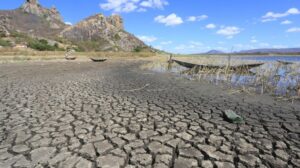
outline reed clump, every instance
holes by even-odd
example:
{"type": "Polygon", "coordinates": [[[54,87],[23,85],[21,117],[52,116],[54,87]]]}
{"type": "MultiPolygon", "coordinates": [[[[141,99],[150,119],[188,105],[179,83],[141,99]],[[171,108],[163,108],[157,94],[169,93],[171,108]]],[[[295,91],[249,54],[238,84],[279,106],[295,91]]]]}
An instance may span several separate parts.
{"type": "MultiPolygon", "coordinates": [[[[230,92],[233,93],[244,92],[250,94],[267,94],[275,96],[280,99],[284,99],[293,101],[300,98],[300,63],[287,64],[283,64],[277,61],[273,62],[266,63],[262,66],[248,70],[240,69],[242,70],[231,70],[225,66],[228,65],[239,65],[257,63],[262,63],[259,61],[252,61],[240,59],[240,58],[235,56],[230,59],[225,56],[203,56],[199,57],[187,56],[178,56],[173,59],[202,65],[219,65],[221,68],[210,68],[206,67],[202,68],[196,67],[189,69],[183,68],[175,63],[169,64],[166,63],[160,66],[169,67],[161,69],[161,71],[166,70],[186,75],[193,79],[209,81],[211,83],[228,87],[230,92]],[[227,61],[230,60],[230,63],[227,61]]],[[[155,69],[159,69],[157,64],[155,69]]]]}

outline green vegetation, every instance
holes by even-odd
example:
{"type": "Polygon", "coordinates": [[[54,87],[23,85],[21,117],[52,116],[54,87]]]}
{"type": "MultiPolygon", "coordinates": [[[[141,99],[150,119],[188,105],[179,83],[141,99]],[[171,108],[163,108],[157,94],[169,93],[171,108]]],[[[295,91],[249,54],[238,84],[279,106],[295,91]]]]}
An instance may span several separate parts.
{"type": "MultiPolygon", "coordinates": [[[[108,42],[104,39],[97,39],[99,40],[83,41],[73,42],[78,46],[78,50],[81,51],[103,51],[105,49],[108,51],[111,51],[112,49],[113,48],[104,48],[107,46],[108,42]]],[[[76,48],[75,50],[77,51],[76,48]]]]}
{"type": "Polygon", "coordinates": [[[64,51],[64,49],[60,48],[59,47],[58,43],[53,44],[55,45],[50,45],[47,40],[43,39],[35,39],[23,33],[17,32],[16,31],[11,33],[11,37],[14,37],[16,45],[17,44],[26,43],[28,47],[39,51],[64,51]]]}
{"type": "Polygon", "coordinates": [[[2,39],[0,39],[0,46],[7,47],[11,47],[12,45],[10,42],[10,41],[2,39]]]}
{"type": "Polygon", "coordinates": [[[143,47],[139,46],[135,48],[134,51],[135,52],[141,52],[143,49],[143,47]]]}
{"type": "Polygon", "coordinates": [[[67,49],[67,51],[71,50],[75,50],[77,52],[84,52],[84,48],[76,46],[71,46],[73,47],[67,47],[66,51],[67,49]]]}
{"type": "Polygon", "coordinates": [[[47,40],[42,39],[40,40],[33,40],[29,41],[28,46],[30,48],[40,51],[59,51],[63,49],[59,48],[58,44],[56,43],[52,46],[53,45],[49,45],[47,40]]]}
{"type": "Polygon", "coordinates": [[[119,34],[115,34],[114,36],[114,40],[118,41],[122,39],[121,38],[119,34]]]}

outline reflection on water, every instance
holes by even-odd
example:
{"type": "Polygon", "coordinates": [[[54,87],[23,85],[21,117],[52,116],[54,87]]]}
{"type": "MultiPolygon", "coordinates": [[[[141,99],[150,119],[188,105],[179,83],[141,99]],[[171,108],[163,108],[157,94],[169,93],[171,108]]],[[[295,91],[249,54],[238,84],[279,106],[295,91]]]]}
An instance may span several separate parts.
{"type": "Polygon", "coordinates": [[[147,68],[157,72],[170,72],[187,78],[193,80],[204,80],[217,85],[220,85],[239,90],[248,92],[265,93],[278,96],[282,96],[288,98],[298,98],[299,94],[300,86],[300,62],[296,61],[300,61],[300,57],[284,57],[285,59],[281,57],[246,57],[244,58],[236,58],[242,60],[246,59],[251,60],[255,58],[256,61],[268,60],[265,64],[257,68],[251,69],[249,73],[245,73],[241,74],[235,72],[229,73],[225,73],[224,69],[212,70],[206,70],[200,71],[196,73],[175,63],[170,64],[168,63],[152,63],[146,66],[147,68]],[[278,62],[276,60],[293,61],[293,64],[286,64],[278,62]]]}
{"type": "Polygon", "coordinates": [[[272,62],[280,60],[281,61],[297,62],[300,62],[300,56],[242,56],[238,58],[241,58],[239,59],[245,60],[249,60],[262,61],[266,62],[267,61],[272,61],[272,62]]]}

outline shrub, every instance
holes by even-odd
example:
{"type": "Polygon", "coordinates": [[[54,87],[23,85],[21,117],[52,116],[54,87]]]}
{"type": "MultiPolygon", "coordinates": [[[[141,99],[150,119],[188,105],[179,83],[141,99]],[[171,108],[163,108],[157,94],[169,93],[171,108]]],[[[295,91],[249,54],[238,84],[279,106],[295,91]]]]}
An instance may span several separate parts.
{"type": "Polygon", "coordinates": [[[33,40],[29,41],[28,46],[30,48],[40,51],[61,51],[64,49],[59,48],[58,44],[56,42],[53,46],[49,45],[47,40],[43,39],[39,40],[33,40]]]}
{"type": "Polygon", "coordinates": [[[0,46],[6,47],[10,47],[13,45],[9,42],[11,41],[0,39],[0,46]]]}
{"type": "Polygon", "coordinates": [[[84,48],[80,47],[74,47],[73,49],[77,52],[84,52],[86,50],[84,48]]]}
{"type": "Polygon", "coordinates": [[[119,34],[115,34],[114,36],[114,40],[118,41],[122,39],[121,38],[119,34]]]}
{"type": "Polygon", "coordinates": [[[134,52],[141,52],[143,49],[143,47],[139,46],[135,48],[134,47],[134,52]]]}

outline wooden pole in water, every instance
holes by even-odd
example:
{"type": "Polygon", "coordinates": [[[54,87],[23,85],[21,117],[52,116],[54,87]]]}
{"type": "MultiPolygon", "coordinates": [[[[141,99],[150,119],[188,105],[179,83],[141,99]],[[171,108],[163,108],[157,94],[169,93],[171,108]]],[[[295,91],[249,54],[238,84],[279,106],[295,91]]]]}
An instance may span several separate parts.
{"type": "Polygon", "coordinates": [[[170,63],[174,62],[172,60],[173,55],[171,53],[168,61],[170,63]]]}
{"type": "Polygon", "coordinates": [[[172,69],[172,63],[173,63],[172,59],[173,55],[171,54],[170,53],[169,62],[168,60],[168,65],[167,69],[170,70],[172,69]]]}

